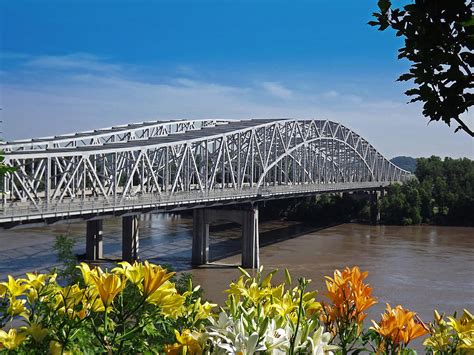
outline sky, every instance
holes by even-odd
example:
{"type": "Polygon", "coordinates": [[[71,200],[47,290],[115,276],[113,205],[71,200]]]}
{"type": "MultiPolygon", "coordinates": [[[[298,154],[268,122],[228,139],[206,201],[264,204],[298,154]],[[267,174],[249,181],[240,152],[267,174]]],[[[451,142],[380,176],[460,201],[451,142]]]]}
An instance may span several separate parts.
{"type": "MultiPolygon", "coordinates": [[[[376,0],[288,0],[111,1],[48,1],[0,0],[0,113],[2,138],[6,140],[54,135],[94,129],[127,123],[166,119],[199,118],[301,118],[330,119],[344,124],[364,137],[389,158],[400,155],[419,157],[433,155],[474,158],[474,140],[463,132],[453,133],[456,127],[437,122],[428,123],[418,104],[407,104],[408,99],[403,93],[410,86],[395,79],[409,67],[407,62],[397,60],[397,50],[403,42],[390,31],[380,32],[366,24],[376,9],[376,0]]],[[[473,112],[464,116],[473,125],[473,112]]]]}

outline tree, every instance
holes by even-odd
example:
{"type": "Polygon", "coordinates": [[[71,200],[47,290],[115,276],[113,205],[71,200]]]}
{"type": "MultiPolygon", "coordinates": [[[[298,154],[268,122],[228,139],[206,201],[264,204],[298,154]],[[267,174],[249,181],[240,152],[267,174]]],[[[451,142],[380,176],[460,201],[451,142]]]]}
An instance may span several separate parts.
{"type": "Polygon", "coordinates": [[[373,14],[376,20],[368,23],[372,26],[376,26],[382,31],[390,27],[396,31],[396,35],[404,37],[404,46],[399,49],[398,59],[404,58],[412,62],[408,73],[399,76],[398,81],[406,81],[413,80],[416,87],[408,90],[404,94],[414,97],[409,102],[423,101],[423,115],[433,121],[443,120],[449,126],[453,119],[458,125],[455,131],[462,130],[474,137],[474,131],[469,126],[467,120],[460,117],[474,104],[474,77],[473,73],[474,61],[474,19],[472,10],[473,0],[415,0],[401,8],[392,8],[391,0],[378,0],[379,11],[373,14]]]}

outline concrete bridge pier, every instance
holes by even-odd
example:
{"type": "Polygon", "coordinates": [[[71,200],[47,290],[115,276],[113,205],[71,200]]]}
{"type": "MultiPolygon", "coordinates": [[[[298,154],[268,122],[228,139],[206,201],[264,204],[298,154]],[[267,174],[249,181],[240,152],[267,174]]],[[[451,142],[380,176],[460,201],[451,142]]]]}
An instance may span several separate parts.
{"type": "Polygon", "coordinates": [[[132,262],[139,259],[139,215],[128,215],[122,217],[122,259],[129,262],[132,262]]]}
{"type": "Polygon", "coordinates": [[[209,262],[209,225],[218,222],[232,222],[242,225],[242,266],[246,268],[259,268],[259,242],[258,219],[258,207],[253,205],[250,208],[241,210],[209,209],[195,209],[193,213],[193,231],[192,254],[192,261],[193,265],[202,265],[209,262]]]}
{"type": "Polygon", "coordinates": [[[378,190],[376,191],[372,191],[370,194],[370,215],[372,224],[379,224],[380,222],[381,217],[380,208],[381,198],[383,198],[384,194],[384,190],[378,190]]]}
{"type": "Polygon", "coordinates": [[[209,262],[209,223],[206,223],[206,209],[193,209],[193,229],[192,252],[192,265],[201,265],[205,264],[209,262]]]}
{"type": "Polygon", "coordinates": [[[97,260],[103,258],[103,237],[102,239],[103,222],[100,218],[96,220],[91,220],[87,221],[86,232],[86,256],[87,260],[92,260],[90,261],[97,260]]]}

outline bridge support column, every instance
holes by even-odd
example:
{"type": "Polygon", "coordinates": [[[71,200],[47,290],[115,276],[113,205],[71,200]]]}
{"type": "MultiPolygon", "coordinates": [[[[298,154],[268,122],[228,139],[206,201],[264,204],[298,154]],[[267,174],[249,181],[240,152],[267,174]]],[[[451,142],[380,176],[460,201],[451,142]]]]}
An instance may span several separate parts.
{"type": "Polygon", "coordinates": [[[244,217],[243,229],[242,238],[242,266],[245,268],[259,268],[259,241],[258,218],[258,206],[252,206],[250,210],[246,211],[246,215],[244,217]]]}
{"type": "Polygon", "coordinates": [[[86,232],[86,256],[87,260],[97,260],[103,258],[103,247],[102,232],[103,220],[91,220],[87,221],[86,232]]]}
{"type": "Polygon", "coordinates": [[[122,217],[122,258],[123,260],[131,262],[139,259],[139,219],[137,214],[132,216],[126,216],[122,217]]]}
{"type": "Polygon", "coordinates": [[[259,268],[259,241],[258,218],[258,207],[253,205],[250,209],[236,210],[214,209],[195,209],[193,213],[193,233],[192,256],[192,261],[193,265],[199,265],[206,264],[209,260],[209,225],[218,222],[233,222],[242,225],[242,266],[246,268],[259,268]]]}
{"type": "Polygon", "coordinates": [[[384,194],[383,190],[381,191],[372,191],[371,193],[370,206],[370,211],[371,223],[374,224],[379,224],[380,222],[381,217],[380,210],[380,197],[384,194]]]}
{"type": "Polygon", "coordinates": [[[193,229],[192,252],[192,265],[202,265],[208,263],[209,259],[209,225],[206,221],[206,210],[202,209],[195,209],[193,212],[193,229]]]}

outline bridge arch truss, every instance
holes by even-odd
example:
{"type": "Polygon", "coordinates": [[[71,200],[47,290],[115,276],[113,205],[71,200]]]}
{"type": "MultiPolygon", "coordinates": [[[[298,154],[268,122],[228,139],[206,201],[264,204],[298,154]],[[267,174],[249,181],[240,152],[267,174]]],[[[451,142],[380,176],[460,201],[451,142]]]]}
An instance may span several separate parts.
{"type": "Polygon", "coordinates": [[[408,172],[399,168],[385,158],[366,140],[342,124],[326,120],[279,119],[275,120],[213,120],[156,122],[122,126],[70,135],[33,140],[12,142],[3,145],[6,164],[15,168],[3,181],[3,198],[1,222],[19,220],[34,216],[44,218],[48,215],[68,216],[78,214],[183,204],[208,200],[245,199],[251,196],[344,190],[367,189],[404,181],[411,177],[408,172]]]}

